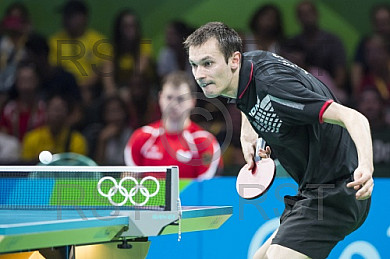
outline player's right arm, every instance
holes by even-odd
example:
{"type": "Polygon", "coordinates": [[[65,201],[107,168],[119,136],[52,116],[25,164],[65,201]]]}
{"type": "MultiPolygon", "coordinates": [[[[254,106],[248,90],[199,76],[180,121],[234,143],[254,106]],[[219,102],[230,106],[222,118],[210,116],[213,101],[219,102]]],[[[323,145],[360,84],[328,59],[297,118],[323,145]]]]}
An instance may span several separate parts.
{"type": "Polygon", "coordinates": [[[256,147],[256,143],[258,136],[257,134],[252,127],[245,114],[241,112],[241,133],[240,138],[242,149],[242,150],[244,157],[249,169],[252,169],[254,165],[254,156],[256,147]]]}
{"type": "Polygon", "coordinates": [[[334,102],[328,106],[328,107],[323,114],[322,118],[324,122],[335,124],[337,124],[347,129],[356,147],[358,155],[358,166],[354,173],[354,181],[346,185],[359,191],[355,194],[357,199],[365,199],[371,196],[374,184],[372,176],[373,172],[373,156],[372,141],[369,122],[362,114],[355,110],[334,102]]]}

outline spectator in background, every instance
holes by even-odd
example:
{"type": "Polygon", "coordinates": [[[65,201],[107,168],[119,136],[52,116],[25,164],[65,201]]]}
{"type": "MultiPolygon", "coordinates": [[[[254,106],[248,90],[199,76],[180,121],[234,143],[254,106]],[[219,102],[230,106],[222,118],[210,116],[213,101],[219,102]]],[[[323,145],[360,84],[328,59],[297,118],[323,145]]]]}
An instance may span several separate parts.
{"type": "Polygon", "coordinates": [[[49,56],[49,46],[46,39],[42,35],[36,34],[31,34],[28,38],[26,42],[26,59],[38,64],[37,69],[39,75],[41,79],[41,94],[44,99],[56,93],[62,95],[66,95],[73,100],[74,103],[81,101],[81,93],[75,78],[72,74],[66,71],[61,67],[51,65],[48,58],[49,56]]]}
{"type": "Polygon", "coordinates": [[[152,122],[160,118],[160,112],[157,101],[153,93],[151,84],[148,77],[146,77],[138,73],[133,74],[127,87],[122,87],[119,93],[121,97],[125,102],[128,109],[129,119],[131,128],[136,129],[147,124],[152,122]]]}
{"type": "Polygon", "coordinates": [[[162,78],[168,74],[175,71],[188,71],[188,73],[191,73],[191,68],[188,61],[188,56],[183,46],[183,42],[186,37],[191,33],[191,30],[187,24],[181,21],[172,21],[166,26],[165,33],[165,46],[160,50],[159,55],[157,61],[157,70],[159,78],[162,78]]]}
{"type": "Polygon", "coordinates": [[[154,76],[155,69],[152,60],[152,47],[151,42],[142,38],[141,26],[138,16],[131,10],[127,9],[120,12],[116,17],[113,28],[113,38],[112,42],[113,48],[113,56],[112,60],[105,62],[103,69],[102,80],[106,96],[117,92],[118,88],[127,87],[135,74],[140,74],[144,77],[148,77],[149,82],[154,76]]]}
{"type": "Polygon", "coordinates": [[[45,38],[38,34],[31,34],[28,38],[26,44],[26,59],[31,61],[36,64],[40,64],[36,68],[41,80],[40,96],[45,99],[52,95],[57,94],[67,96],[74,104],[73,112],[69,119],[70,121],[70,125],[77,127],[83,116],[83,111],[82,100],[80,90],[75,78],[72,74],[66,71],[61,67],[51,65],[48,60],[49,50],[48,44],[45,38]]]}
{"type": "Polygon", "coordinates": [[[49,57],[50,63],[54,66],[61,66],[67,71],[74,75],[80,88],[82,98],[85,105],[90,105],[100,94],[97,86],[99,78],[99,75],[102,71],[101,65],[111,56],[111,46],[105,36],[98,32],[88,27],[88,8],[84,1],[75,0],[65,1],[63,8],[62,6],[63,29],[52,36],[49,41],[50,51],[49,57]]]}
{"type": "Polygon", "coordinates": [[[353,63],[351,67],[351,80],[353,93],[356,98],[362,83],[361,82],[362,78],[367,70],[367,61],[365,55],[366,41],[374,34],[378,35],[383,39],[387,49],[390,51],[390,5],[386,4],[380,4],[374,6],[371,12],[370,18],[372,30],[371,35],[363,36],[358,45],[353,63]]]}
{"type": "Polygon", "coordinates": [[[371,129],[373,148],[374,172],[374,177],[390,177],[390,128],[388,124],[386,124],[384,117],[385,106],[380,94],[376,89],[367,89],[360,93],[357,107],[359,111],[366,116],[370,123],[371,129]]]}
{"type": "Polygon", "coordinates": [[[31,29],[30,17],[28,10],[25,5],[19,2],[17,2],[10,5],[6,10],[5,14],[0,23],[0,91],[4,92],[9,90],[12,86],[14,84],[16,68],[19,62],[24,58],[25,52],[24,47],[26,39],[31,29]]]}
{"type": "Polygon", "coordinates": [[[16,137],[21,141],[22,141],[26,132],[43,125],[45,118],[45,106],[43,101],[39,99],[40,79],[38,74],[36,65],[28,62],[21,62],[18,66],[16,73],[16,80],[15,85],[10,94],[10,100],[6,103],[1,115],[0,124],[0,128],[5,132],[16,137]]]}
{"type": "Polygon", "coordinates": [[[136,130],[131,137],[125,150],[125,161],[127,165],[138,166],[157,166],[178,165],[181,178],[190,178],[207,179],[213,177],[216,173],[221,161],[220,148],[216,139],[212,134],[204,130],[190,120],[190,114],[196,103],[195,95],[196,87],[192,78],[186,72],[180,71],[172,73],[165,77],[162,83],[162,89],[159,95],[159,103],[162,114],[161,120],[148,125],[136,130]]]}
{"type": "Polygon", "coordinates": [[[2,132],[0,132],[0,164],[11,164],[18,163],[20,159],[21,147],[21,145],[19,141],[16,137],[10,135],[2,132]]]}
{"type": "Polygon", "coordinates": [[[280,44],[280,55],[289,60],[310,73],[326,85],[333,93],[341,103],[346,104],[350,101],[347,93],[343,89],[339,89],[336,85],[333,79],[327,71],[319,67],[311,66],[307,65],[307,55],[303,46],[296,43],[296,41],[290,40],[288,39],[280,44]]]}
{"type": "Polygon", "coordinates": [[[83,155],[87,155],[87,144],[85,138],[78,132],[70,128],[68,124],[68,117],[71,113],[72,109],[72,104],[66,97],[56,94],[49,97],[47,101],[47,113],[46,124],[27,133],[23,141],[22,150],[22,159],[27,162],[30,161],[34,161],[38,160],[39,153],[44,150],[50,151],[52,153],[61,153],[68,152],[77,153],[83,155]]]}
{"type": "Polygon", "coordinates": [[[381,36],[377,35],[373,35],[365,41],[364,52],[364,58],[366,61],[367,68],[359,84],[359,88],[356,95],[359,95],[363,89],[374,88],[379,92],[382,99],[388,106],[390,103],[390,51],[387,47],[385,41],[381,36]]]}
{"type": "Polygon", "coordinates": [[[270,4],[266,4],[257,9],[253,15],[250,20],[249,25],[252,35],[248,36],[244,41],[244,45],[245,51],[262,50],[269,51],[275,53],[279,53],[279,46],[280,42],[284,39],[284,33],[283,26],[282,15],[279,9],[276,5],[270,4]]]}
{"type": "Polygon", "coordinates": [[[88,134],[87,138],[90,138],[89,144],[91,157],[93,157],[96,162],[101,165],[125,165],[124,158],[122,154],[128,140],[133,130],[129,126],[129,119],[125,102],[117,95],[111,95],[113,96],[106,97],[102,105],[101,114],[101,123],[90,126],[94,132],[89,131],[93,134],[88,134]]]}
{"type": "Polygon", "coordinates": [[[318,24],[319,14],[317,9],[313,2],[305,0],[298,4],[296,11],[296,15],[302,27],[302,32],[294,37],[292,38],[297,44],[304,47],[307,57],[307,65],[317,67],[325,70],[331,75],[338,89],[346,90],[346,81],[347,77],[346,62],[346,53],[342,41],[336,36],[324,30],[320,29],[318,24]]]}

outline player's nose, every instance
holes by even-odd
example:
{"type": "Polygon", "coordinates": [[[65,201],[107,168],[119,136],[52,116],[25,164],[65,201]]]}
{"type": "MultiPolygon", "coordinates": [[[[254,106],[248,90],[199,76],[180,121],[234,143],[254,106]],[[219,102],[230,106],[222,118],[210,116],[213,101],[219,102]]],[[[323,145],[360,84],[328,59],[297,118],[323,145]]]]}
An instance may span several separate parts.
{"type": "Polygon", "coordinates": [[[199,66],[195,68],[194,67],[193,72],[195,80],[199,82],[200,80],[201,82],[201,79],[205,78],[205,74],[203,69],[199,66]]]}

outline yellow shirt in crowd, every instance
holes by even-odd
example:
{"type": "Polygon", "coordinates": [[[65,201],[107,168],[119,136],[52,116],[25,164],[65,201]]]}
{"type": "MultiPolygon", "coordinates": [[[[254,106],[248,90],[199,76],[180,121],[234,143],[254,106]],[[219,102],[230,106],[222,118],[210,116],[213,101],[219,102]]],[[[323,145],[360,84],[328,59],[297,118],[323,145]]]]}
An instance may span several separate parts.
{"type": "Polygon", "coordinates": [[[62,31],[52,36],[49,41],[50,49],[49,59],[51,64],[54,66],[60,66],[75,76],[79,84],[83,84],[88,78],[94,74],[98,74],[102,71],[100,67],[104,61],[112,60],[112,46],[108,38],[93,30],[89,29],[80,37],[76,39],[71,39],[65,31],[62,31]]]}
{"type": "Polygon", "coordinates": [[[69,129],[64,129],[57,138],[54,138],[47,126],[43,126],[33,130],[27,133],[23,141],[22,154],[22,158],[25,160],[33,160],[38,159],[39,153],[44,150],[49,151],[54,154],[57,153],[70,152],[77,153],[83,155],[87,155],[87,143],[83,135],[76,131],[72,131],[70,135],[69,134],[69,129]],[[69,150],[65,150],[69,138],[69,150]]]}

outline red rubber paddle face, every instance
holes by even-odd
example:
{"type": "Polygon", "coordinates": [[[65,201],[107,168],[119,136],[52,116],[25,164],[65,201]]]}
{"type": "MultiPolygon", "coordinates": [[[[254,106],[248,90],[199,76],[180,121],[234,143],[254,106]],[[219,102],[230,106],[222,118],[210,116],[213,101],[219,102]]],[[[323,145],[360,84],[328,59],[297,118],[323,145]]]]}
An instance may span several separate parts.
{"type": "Polygon", "coordinates": [[[264,158],[257,162],[253,171],[248,169],[248,165],[243,166],[238,175],[236,183],[236,188],[238,193],[242,198],[249,199],[254,199],[259,197],[265,193],[273,183],[275,176],[275,165],[274,161],[270,158],[264,158]]]}

